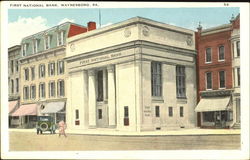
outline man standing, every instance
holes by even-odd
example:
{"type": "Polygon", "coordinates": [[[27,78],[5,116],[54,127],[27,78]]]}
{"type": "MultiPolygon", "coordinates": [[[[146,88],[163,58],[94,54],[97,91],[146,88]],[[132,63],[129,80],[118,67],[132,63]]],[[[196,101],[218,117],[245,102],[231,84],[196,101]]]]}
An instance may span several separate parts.
{"type": "Polygon", "coordinates": [[[67,128],[66,123],[62,120],[61,120],[58,125],[59,125],[59,138],[62,134],[63,135],[66,137],[67,137],[65,132],[66,126],[67,128]]]}

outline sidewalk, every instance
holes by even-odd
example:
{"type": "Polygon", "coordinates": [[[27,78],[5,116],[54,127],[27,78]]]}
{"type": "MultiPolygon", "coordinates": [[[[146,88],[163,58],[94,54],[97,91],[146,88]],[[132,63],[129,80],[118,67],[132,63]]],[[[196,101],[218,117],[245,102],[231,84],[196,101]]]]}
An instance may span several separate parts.
{"type": "MultiPolygon", "coordinates": [[[[206,129],[194,128],[192,129],[181,129],[177,130],[153,131],[134,132],[132,131],[120,131],[113,129],[99,129],[79,130],[66,130],[66,133],[69,134],[92,135],[96,135],[117,136],[168,136],[177,135],[181,136],[181,135],[185,136],[200,135],[238,135],[242,132],[241,131],[240,129],[206,129]]],[[[12,132],[32,132],[36,133],[36,129],[16,129],[12,128],[8,130],[12,132]]],[[[56,133],[58,133],[58,130],[56,130],[56,133]]]]}

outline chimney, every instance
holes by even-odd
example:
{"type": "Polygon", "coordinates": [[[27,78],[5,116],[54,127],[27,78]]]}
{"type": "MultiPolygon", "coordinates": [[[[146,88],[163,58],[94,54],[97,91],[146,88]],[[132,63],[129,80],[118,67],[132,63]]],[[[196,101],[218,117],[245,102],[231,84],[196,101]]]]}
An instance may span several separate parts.
{"type": "Polygon", "coordinates": [[[88,22],[88,31],[95,30],[96,28],[96,23],[94,22],[88,22]]]}

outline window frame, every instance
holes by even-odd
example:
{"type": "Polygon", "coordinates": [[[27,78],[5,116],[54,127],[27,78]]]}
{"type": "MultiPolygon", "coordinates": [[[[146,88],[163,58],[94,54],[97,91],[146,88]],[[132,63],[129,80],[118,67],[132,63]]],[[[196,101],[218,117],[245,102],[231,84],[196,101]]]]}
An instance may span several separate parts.
{"type": "Polygon", "coordinates": [[[39,98],[42,99],[46,98],[46,86],[45,86],[45,82],[42,82],[39,84],[39,98]],[[44,89],[44,92],[42,92],[42,87],[41,87],[42,85],[44,86],[43,89],[44,89]],[[44,93],[44,94],[43,93],[44,93]],[[44,96],[43,96],[44,95],[44,96]]]}
{"type": "Polygon", "coordinates": [[[44,50],[46,50],[50,49],[50,42],[51,36],[49,35],[45,35],[44,38],[44,50]]]}
{"type": "Polygon", "coordinates": [[[219,79],[218,77],[219,83],[219,89],[225,89],[226,87],[226,71],[224,70],[220,70],[218,73],[218,75],[219,79]],[[220,73],[223,72],[224,72],[224,87],[221,87],[221,77],[220,73]]]}
{"type": "Polygon", "coordinates": [[[162,97],[163,93],[163,89],[162,74],[162,63],[157,61],[152,61],[151,64],[151,96],[154,97],[162,97]]]}
{"type": "Polygon", "coordinates": [[[205,78],[206,82],[205,80],[205,86],[206,90],[212,90],[213,88],[213,76],[211,71],[207,71],[209,72],[205,72],[205,78]],[[208,75],[207,77],[208,73],[212,74],[211,75],[211,88],[208,88],[208,77],[207,79],[208,75]]]}
{"type": "Polygon", "coordinates": [[[160,116],[160,106],[155,106],[155,117],[159,118],[160,116]]]}
{"type": "Polygon", "coordinates": [[[56,67],[55,62],[49,62],[48,67],[48,75],[51,76],[55,76],[56,72],[56,67]],[[53,75],[52,72],[52,68],[53,68],[53,75]],[[52,67],[52,66],[53,66],[53,67],[52,67]]]}
{"type": "Polygon", "coordinates": [[[57,97],[64,97],[65,95],[65,83],[64,79],[59,79],[57,82],[57,97]],[[61,92],[62,94],[61,89],[60,83],[62,83],[63,81],[63,88],[62,92],[63,90],[63,94],[62,96],[61,92]]]}
{"type": "Polygon", "coordinates": [[[22,55],[23,57],[27,55],[27,44],[25,43],[23,44],[22,45],[22,55]]]}
{"type": "Polygon", "coordinates": [[[182,106],[180,106],[180,117],[184,117],[184,107],[182,106]]]}
{"type": "Polygon", "coordinates": [[[36,99],[36,85],[35,84],[31,84],[30,87],[30,99],[36,99]],[[34,86],[34,90],[33,92],[33,88],[34,86]]]}
{"type": "Polygon", "coordinates": [[[61,30],[57,32],[57,46],[65,45],[64,44],[64,32],[65,31],[61,30]],[[61,42],[60,44],[59,38],[60,37],[61,42]]]}
{"type": "Polygon", "coordinates": [[[240,41],[236,41],[236,57],[240,57],[240,41]]]}
{"type": "Polygon", "coordinates": [[[30,67],[31,71],[31,80],[35,80],[35,66],[31,66],[33,67],[30,67]]]}
{"type": "Polygon", "coordinates": [[[15,71],[18,72],[19,70],[19,61],[17,59],[15,62],[15,71]]]}
{"type": "Polygon", "coordinates": [[[220,62],[225,61],[225,46],[223,45],[219,45],[218,48],[218,61],[220,62]],[[221,51],[220,48],[223,47],[223,59],[220,59],[221,52],[219,51],[221,51]]]}
{"type": "Polygon", "coordinates": [[[29,68],[24,68],[24,79],[25,81],[29,81],[29,68]],[[26,71],[27,71],[27,72],[26,73],[26,71]]]}
{"type": "Polygon", "coordinates": [[[236,68],[237,72],[237,86],[240,87],[240,67],[238,67],[236,68]]]}
{"type": "Polygon", "coordinates": [[[211,47],[207,47],[205,50],[205,64],[209,64],[212,63],[212,48],[211,47]],[[207,52],[208,54],[207,49],[210,49],[210,61],[207,61],[207,52]]]}
{"type": "Polygon", "coordinates": [[[25,85],[24,87],[23,85],[23,98],[24,100],[28,100],[29,98],[29,86],[25,85]],[[26,89],[27,89],[27,90],[26,91],[26,89]]]}
{"type": "Polygon", "coordinates": [[[38,51],[38,39],[34,39],[33,42],[33,54],[37,53],[38,51]]]}
{"type": "Polygon", "coordinates": [[[16,88],[15,86],[16,90],[16,93],[19,93],[19,78],[17,78],[15,79],[16,83],[16,88]]]}
{"type": "Polygon", "coordinates": [[[174,107],[170,106],[168,108],[168,117],[173,117],[173,108],[174,107]]]}
{"type": "Polygon", "coordinates": [[[45,78],[46,76],[46,65],[44,64],[39,64],[39,78],[45,78]],[[44,68],[44,70],[42,73],[42,68],[44,68]],[[42,74],[43,73],[45,74],[42,74]]]}
{"type": "Polygon", "coordinates": [[[58,60],[57,63],[57,74],[60,75],[64,74],[65,70],[65,65],[63,60],[58,60]],[[61,70],[61,66],[60,65],[62,62],[62,73],[61,70]]]}
{"type": "Polygon", "coordinates": [[[55,81],[50,81],[48,86],[49,88],[49,98],[55,98],[56,96],[56,85],[55,81]],[[52,85],[53,83],[54,89],[50,87],[52,87],[51,83],[52,85]],[[54,92],[52,92],[52,91],[53,91],[54,92]],[[53,96],[52,94],[53,93],[53,96]]]}
{"type": "Polygon", "coordinates": [[[176,65],[176,97],[178,98],[185,99],[186,97],[186,67],[182,65],[176,65]],[[178,83],[180,82],[181,84],[178,83]]]}
{"type": "Polygon", "coordinates": [[[15,80],[11,79],[11,94],[14,94],[14,81],[15,80]]]}

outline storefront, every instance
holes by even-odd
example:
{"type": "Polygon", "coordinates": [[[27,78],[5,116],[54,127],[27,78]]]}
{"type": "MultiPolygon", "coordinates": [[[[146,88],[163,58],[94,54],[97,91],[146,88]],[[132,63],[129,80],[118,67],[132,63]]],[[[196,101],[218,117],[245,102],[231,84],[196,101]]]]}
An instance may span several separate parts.
{"type": "Polygon", "coordinates": [[[19,101],[15,100],[17,101],[9,101],[9,127],[15,127],[19,125],[18,121],[19,117],[13,117],[12,114],[13,113],[17,110],[19,105],[19,101]]]}
{"type": "Polygon", "coordinates": [[[24,128],[34,128],[36,126],[37,110],[38,107],[37,104],[24,104],[26,105],[22,105],[11,115],[15,118],[12,118],[17,122],[14,122],[20,125],[17,127],[24,128]]]}
{"type": "Polygon", "coordinates": [[[213,94],[217,94],[217,96],[209,96],[205,94],[203,94],[203,96],[195,109],[196,112],[200,112],[201,114],[201,120],[200,118],[201,124],[201,128],[230,128],[233,122],[233,116],[232,97],[228,94],[230,94],[230,92],[226,92],[216,91],[218,92],[213,92],[213,94]],[[219,96],[220,93],[224,93],[220,95],[219,96]]]}
{"type": "Polygon", "coordinates": [[[196,104],[196,78],[195,59],[194,32],[190,30],[184,29],[140,17],[135,17],[123,22],[76,36],[68,39],[66,58],[68,74],[67,81],[67,109],[66,114],[68,129],[88,130],[94,128],[109,128],[118,131],[128,131],[165,130],[173,128],[190,128],[195,126],[196,122],[196,115],[194,111],[196,104]]]}

